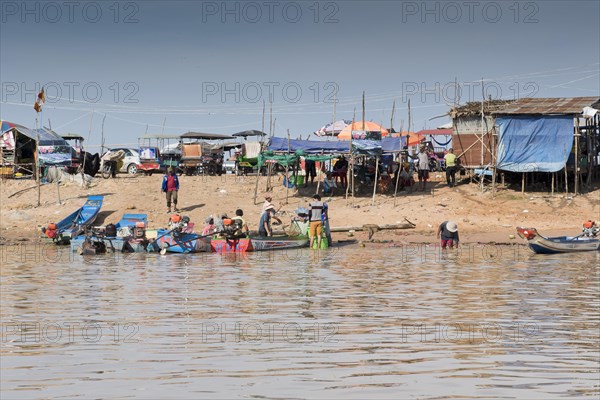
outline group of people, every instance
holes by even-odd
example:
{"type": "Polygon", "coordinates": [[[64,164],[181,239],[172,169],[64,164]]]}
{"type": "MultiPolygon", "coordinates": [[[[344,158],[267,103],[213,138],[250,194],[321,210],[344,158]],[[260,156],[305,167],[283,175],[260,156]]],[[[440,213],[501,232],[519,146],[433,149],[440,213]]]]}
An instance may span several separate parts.
{"type": "MultiPolygon", "coordinates": [[[[329,223],[328,208],[328,204],[322,201],[320,195],[316,194],[313,197],[313,201],[308,204],[308,214],[310,246],[312,248],[316,240],[317,248],[321,248],[321,244],[323,233],[329,236],[328,221],[329,223]]],[[[268,193],[265,197],[259,222],[258,232],[260,236],[265,237],[273,236],[273,232],[272,225],[281,225],[282,222],[276,215],[281,206],[277,209],[272,201],[272,196],[268,193]]]]}
{"type": "MultiPolygon", "coordinates": [[[[322,201],[320,194],[315,194],[308,206],[308,211],[310,246],[312,247],[317,240],[317,248],[321,248],[321,239],[324,231],[329,237],[328,221],[329,223],[328,204],[322,201]]],[[[279,225],[283,223],[276,215],[279,210],[272,201],[272,194],[266,194],[262,209],[258,230],[259,235],[265,237],[273,236],[272,222],[279,225]]],[[[242,209],[236,209],[235,216],[230,219],[224,214],[218,222],[212,216],[207,219],[202,235],[210,235],[216,232],[223,221],[231,221],[236,228],[235,234],[239,236],[248,236],[249,228],[243,217],[244,213],[242,209]]],[[[177,195],[179,188],[179,180],[173,168],[169,168],[163,179],[161,189],[166,195],[168,213],[171,213],[171,205],[173,205],[175,213],[179,211],[177,207],[177,195]]],[[[458,246],[459,239],[457,223],[451,221],[445,221],[438,227],[437,236],[441,241],[441,248],[458,246]]],[[[348,167],[347,162],[343,156],[334,166],[334,172],[328,172],[324,181],[324,193],[331,193],[337,186],[337,181],[343,169],[348,167]]],[[[423,191],[429,175],[429,159],[427,149],[423,147],[418,156],[418,175],[423,191]],[[421,162],[425,159],[421,154],[427,155],[427,164],[421,162]]],[[[446,173],[449,187],[455,185],[456,158],[450,148],[445,158],[446,162],[446,173]]],[[[412,186],[413,181],[407,165],[400,165],[400,172],[399,181],[402,186],[412,186]]]]}
{"type": "MultiPolygon", "coordinates": [[[[429,180],[430,164],[430,152],[427,146],[422,145],[416,157],[417,162],[418,172],[418,178],[421,191],[425,191],[427,181],[429,180]]],[[[454,187],[456,184],[456,174],[458,166],[458,158],[454,153],[453,148],[449,148],[447,153],[444,156],[444,161],[446,169],[446,179],[448,187],[454,187]]]]}

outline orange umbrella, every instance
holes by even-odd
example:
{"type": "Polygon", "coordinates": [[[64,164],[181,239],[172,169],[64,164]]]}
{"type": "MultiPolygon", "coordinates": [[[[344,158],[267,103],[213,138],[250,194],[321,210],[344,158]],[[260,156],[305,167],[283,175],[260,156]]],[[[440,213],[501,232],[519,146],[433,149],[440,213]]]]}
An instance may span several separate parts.
{"type": "MultiPolygon", "coordinates": [[[[352,124],[350,124],[343,129],[337,137],[340,140],[350,140],[352,131],[363,131],[363,121],[357,121],[352,124]]],[[[383,137],[388,135],[388,130],[376,123],[368,121],[364,121],[364,130],[368,132],[381,132],[383,137]]]]}

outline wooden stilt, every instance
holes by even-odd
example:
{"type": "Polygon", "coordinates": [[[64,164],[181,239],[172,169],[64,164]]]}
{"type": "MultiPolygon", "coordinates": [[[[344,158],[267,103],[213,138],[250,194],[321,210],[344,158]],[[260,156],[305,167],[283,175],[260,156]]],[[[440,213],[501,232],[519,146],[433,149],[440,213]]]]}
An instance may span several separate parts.
{"type": "Polygon", "coordinates": [[[568,179],[567,164],[567,160],[566,149],[564,149],[565,159],[564,175],[565,177],[565,194],[568,194],[568,179]]]}
{"type": "Polygon", "coordinates": [[[288,128],[287,132],[288,146],[288,153],[287,151],[288,159],[286,165],[286,205],[288,204],[290,179],[289,174],[289,158],[291,150],[290,137],[290,133],[288,128]]]}
{"type": "Polygon", "coordinates": [[[377,155],[376,159],[376,163],[375,167],[376,167],[375,171],[374,184],[372,200],[371,205],[373,206],[374,204],[377,187],[378,175],[379,162],[379,158],[377,155]]]}
{"type": "Polygon", "coordinates": [[[578,195],[579,185],[579,129],[579,118],[576,117],[574,145],[574,195],[578,195]]]}

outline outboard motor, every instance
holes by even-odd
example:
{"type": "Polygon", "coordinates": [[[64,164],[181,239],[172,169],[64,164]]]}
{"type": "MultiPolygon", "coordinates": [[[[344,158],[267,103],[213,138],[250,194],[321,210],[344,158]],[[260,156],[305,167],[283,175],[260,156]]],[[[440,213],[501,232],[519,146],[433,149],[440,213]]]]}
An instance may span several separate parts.
{"type": "Polygon", "coordinates": [[[171,230],[175,232],[181,232],[187,229],[190,219],[188,216],[182,216],[178,214],[172,214],[169,220],[169,230],[171,230]]]}
{"type": "Polygon", "coordinates": [[[49,223],[47,227],[43,228],[42,227],[42,231],[48,238],[52,239],[55,239],[57,236],[57,228],[56,224],[52,223],[49,223]]]}
{"type": "Polygon", "coordinates": [[[107,224],[105,228],[105,236],[108,237],[116,237],[117,235],[117,229],[115,224],[107,224]]]}
{"type": "Polygon", "coordinates": [[[596,237],[600,231],[600,226],[599,228],[595,221],[588,220],[583,223],[583,231],[582,235],[586,237],[596,237]]]}
{"type": "Polygon", "coordinates": [[[139,222],[136,222],[134,230],[134,238],[136,239],[140,239],[145,237],[145,223],[141,221],[137,221],[139,222]]]}

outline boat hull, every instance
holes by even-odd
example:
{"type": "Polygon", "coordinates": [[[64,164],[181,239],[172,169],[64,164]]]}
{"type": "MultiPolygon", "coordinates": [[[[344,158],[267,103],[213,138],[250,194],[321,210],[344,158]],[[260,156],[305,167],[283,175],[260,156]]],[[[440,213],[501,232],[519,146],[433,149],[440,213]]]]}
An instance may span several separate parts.
{"type": "Polygon", "coordinates": [[[71,251],[80,254],[96,254],[122,252],[125,253],[136,253],[145,252],[149,241],[142,239],[137,239],[118,237],[110,237],[90,236],[80,235],[70,240],[71,251]]]}
{"type": "Polygon", "coordinates": [[[172,233],[168,234],[169,230],[163,230],[159,229],[157,232],[158,239],[148,246],[148,251],[160,251],[164,248],[168,253],[188,253],[211,252],[211,245],[209,240],[199,235],[191,233],[172,233]]]}
{"type": "Polygon", "coordinates": [[[211,251],[217,253],[231,253],[246,252],[250,252],[254,251],[253,247],[253,243],[251,239],[247,238],[232,239],[220,238],[214,238],[210,240],[211,251]]]}
{"type": "Polygon", "coordinates": [[[85,229],[95,221],[102,206],[103,200],[103,196],[89,196],[83,206],[56,224],[56,236],[52,239],[58,244],[69,244],[71,240],[85,231],[85,229]]]}
{"type": "Polygon", "coordinates": [[[535,228],[524,228],[518,227],[517,231],[520,236],[526,239],[529,246],[535,253],[542,254],[548,254],[567,253],[593,251],[600,251],[600,239],[585,237],[570,237],[566,236],[556,237],[545,237],[539,234],[535,228]]]}
{"type": "Polygon", "coordinates": [[[282,237],[253,237],[251,238],[254,251],[263,251],[278,250],[300,248],[304,247],[308,247],[309,243],[309,238],[304,236],[298,237],[293,237],[286,236],[282,237]]]}

